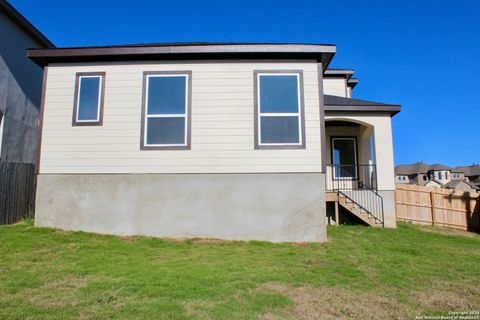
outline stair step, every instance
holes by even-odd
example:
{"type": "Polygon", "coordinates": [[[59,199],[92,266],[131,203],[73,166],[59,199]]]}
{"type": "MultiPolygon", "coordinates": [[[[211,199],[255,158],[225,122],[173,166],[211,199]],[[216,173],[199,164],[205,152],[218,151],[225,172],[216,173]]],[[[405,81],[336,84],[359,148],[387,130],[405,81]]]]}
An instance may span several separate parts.
{"type": "Polygon", "coordinates": [[[375,217],[366,210],[361,207],[355,202],[340,194],[339,193],[338,200],[339,204],[353,214],[369,225],[373,227],[379,227],[383,226],[383,223],[379,222],[375,217]]]}

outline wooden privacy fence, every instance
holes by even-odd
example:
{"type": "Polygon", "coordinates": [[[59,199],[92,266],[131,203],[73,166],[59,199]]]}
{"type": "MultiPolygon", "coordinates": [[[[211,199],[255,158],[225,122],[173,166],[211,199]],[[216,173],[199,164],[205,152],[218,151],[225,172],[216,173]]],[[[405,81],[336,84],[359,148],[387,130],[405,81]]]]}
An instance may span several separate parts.
{"type": "Polygon", "coordinates": [[[33,217],[35,200],[36,181],[35,168],[34,164],[4,161],[0,160],[0,225],[11,224],[16,222],[23,218],[33,217]]]}
{"type": "Polygon", "coordinates": [[[397,184],[395,195],[397,220],[408,221],[415,223],[449,227],[465,230],[474,231],[480,230],[480,193],[472,192],[466,192],[435,188],[412,185],[397,184]]]}

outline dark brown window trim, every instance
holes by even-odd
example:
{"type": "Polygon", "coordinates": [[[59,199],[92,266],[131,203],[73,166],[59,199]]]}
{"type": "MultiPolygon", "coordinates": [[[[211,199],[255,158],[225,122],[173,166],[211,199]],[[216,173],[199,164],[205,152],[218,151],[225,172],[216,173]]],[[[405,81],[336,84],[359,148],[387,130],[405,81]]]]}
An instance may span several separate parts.
{"type": "Polygon", "coordinates": [[[74,100],[74,104],[72,120],[72,126],[102,126],[103,124],[104,103],[105,97],[105,84],[106,72],[80,72],[76,74],[75,87],[74,100]],[[80,121],[82,122],[77,121],[78,97],[79,94],[80,78],[87,76],[97,76],[101,77],[102,81],[100,96],[99,117],[98,121],[80,121]]]}
{"type": "Polygon", "coordinates": [[[306,147],[305,118],[304,91],[303,70],[254,70],[254,149],[305,149],[306,147]],[[299,79],[300,103],[299,107],[300,109],[300,126],[301,124],[300,132],[301,144],[295,145],[284,145],[280,144],[276,145],[259,145],[259,127],[258,118],[259,112],[258,89],[258,74],[278,74],[280,73],[285,74],[294,74],[298,75],[299,79]]]}
{"type": "Polygon", "coordinates": [[[43,77],[41,93],[40,112],[40,119],[39,136],[40,136],[38,149],[37,154],[35,173],[38,175],[40,171],[41,151],[42,150],[43,132],[44,117],[45,109],[45,100],[47,84],[48,72],[48,66],[45,66],[43,72],[43,77]]]}
{"type": "Polygon", "coordinates": [[[323,68],[321,63],[317,64],[318,82],[319,106],[320,123],[321,135],[321,172],[327,173],[327,162],[326,138],[325,117],[324,93],[323,81],[324,77],[323,76],[323,68]]]}
{"type": "Polygon", "coordinates": [[[141,127],[140,140],[140,150],[191,150],[191,129],[192,89],[192,73],[191,69],[186,71],[147,71],[143,72],[142,97],[141,127]],[[188,96],[186,109],[187,111],[186,122],[187,120],[186,128],[187,132],[186,141],[187,142],[185,146],[153,146],[145,145],[146,111],[146,97],[147,77],[151,75],[188,75],[187,87],[188,85],[188,96]]]}

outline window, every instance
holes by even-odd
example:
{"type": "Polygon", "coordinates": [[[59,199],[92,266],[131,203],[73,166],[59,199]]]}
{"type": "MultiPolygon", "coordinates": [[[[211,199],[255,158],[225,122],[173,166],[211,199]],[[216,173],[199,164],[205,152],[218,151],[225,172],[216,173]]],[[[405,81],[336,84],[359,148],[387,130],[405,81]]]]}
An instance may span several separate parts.
{"type": "Polygon", "coordinates": [[[427,176],[424,175],[423,177],[423,181],[427,181],[427,176]]]}
{"type": "Polygon", "coordinates": [[[103,124],[103,109],[105,85],[105,73],[77,73],[76,77],[73,118],[72,125],[75,126],[92,126],[96,125],[99,126],[103,124]]]}
{"type": "Polygon", "coordinates": [[[190,149],[190,141],[191,77],[191,71],[173,72],[144,72],[142,131],[141,138],[141,149],[190,149]]]}
{"type": "Polygon", "coordinates": [[[303,71],[254,71],[255,93],[255,149],[292,148],[305,148],[304,112],[303,91],[303,71]]]}
{"type": "Polygon", "coordinates": [[[448,179],[448,172],[449,171],[445,172],[445,179],[449,180],[448,179]]]}
{"type": "Polygon", "coordinates": [[[357,152],[356,137],[331,137],[332,158],[332,162],[334,167],[334,178],[357,178],[357,152]]]}

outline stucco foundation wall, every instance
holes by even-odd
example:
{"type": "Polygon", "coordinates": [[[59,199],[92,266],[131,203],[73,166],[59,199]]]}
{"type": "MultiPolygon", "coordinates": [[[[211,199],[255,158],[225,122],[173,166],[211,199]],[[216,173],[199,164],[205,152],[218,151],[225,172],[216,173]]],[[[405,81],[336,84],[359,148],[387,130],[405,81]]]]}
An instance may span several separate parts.
{"type": "Polygon", "coordinates": [[[284,174],[127,174],[61,175],[39,174],[38,180],[35,225],[38,226],[119,235],[142,235],[162,237],[194,237],[236,240],[264,240],[276,242],[317,242],[326,240],[325,178],[323,173],[288,173],[284,174]]]}
{"type": "Polygon", "coordinates": [[[380,196],[382,196],[383,200],[384,214],[384,223],[385,227],[394,228],[396,227],[396,219],[395,198],[395,191],[393,191],[379,190],[378,192],[380,196]]]}

